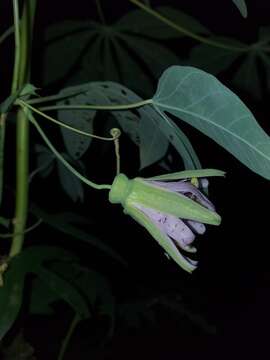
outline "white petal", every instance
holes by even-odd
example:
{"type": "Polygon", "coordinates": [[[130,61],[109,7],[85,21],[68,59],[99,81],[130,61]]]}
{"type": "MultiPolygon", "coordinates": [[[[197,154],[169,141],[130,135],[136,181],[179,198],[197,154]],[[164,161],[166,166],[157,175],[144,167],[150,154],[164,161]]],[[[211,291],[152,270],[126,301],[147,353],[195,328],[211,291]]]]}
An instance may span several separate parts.
{"type": "Polygon", "coordinates": [[[164,226],[168,235],[175,240],[180,247],[184,249],[185,247],[193,242],[195,238],[194,234],[186,224],[180,219],[172,215],[167,214],[167,217],[165,223],[164,221],[164,226]]]}
{"type": "Polygon", "coordinates": [[[206,229],[205,225],[199,222],[194,221],[190,220],[187,221],[188,224],[191,228],[193,230],[197,233],[199,234],[203,234],[206,230],[206,229]]]}

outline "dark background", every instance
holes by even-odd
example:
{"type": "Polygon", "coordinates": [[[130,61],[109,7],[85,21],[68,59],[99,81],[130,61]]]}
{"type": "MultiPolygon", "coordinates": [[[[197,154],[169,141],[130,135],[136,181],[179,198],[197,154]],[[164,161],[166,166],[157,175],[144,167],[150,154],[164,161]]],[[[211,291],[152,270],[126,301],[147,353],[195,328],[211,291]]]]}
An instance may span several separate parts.
{"type": "MultiPolygon", "coordinates": [[[[176,322],[173,314],[161,312],[157,323],[149,328],[142,326],[136,331],[116,333],[112,341],[102,350],[95,354],[96,358],[145,358],[149,355],[158,359],[189,356],[233,358],[255,353],[258,358],[260,351],[268,356],[270,284],[269,249],[269,182],[253,173],[212,141],[201,135],[195,130],[185,125],[184,129],[189,136],[204,166],[223,169],[227,172],[226,178],[211,181],[210,195],[223,219],[220,227],[208,227],[208,231],[198,242],[200,265],[191,277],[171,262],[167,261],[160,249],[145,231],[124,215],[120,208],[108,206],[105,194],[87,190],[87,201],[84,205],[74,204],[66,198],[52,178],[44,182],[38,180],[31,192],[31,198],[53,211],[67,210],[89,215],[95,231],[125,257],[129,264],[127,271],[111,261],[102,259],[101,266],[94,250],[85,255],[86,249],[81,244],[76,248],[86,260],[111,279],[115,293],[122,299],[127,295],[136,297],[141,292],[165,290],[180,293],[193,311],[201,314],[208,319],[208,323],[216,326],[216,334],[208,335],[184,319],[176,322]]],[[[243,19],[231,1],[153,1],[152,5],[172,5],[195,17],[216,34],[234,37],[247,42],[255,41],[258,26],[270,24],[270,1],[247,1],[249,15],[247,19],[243,19]]],[[[65,19],[97,18],[94,3],[90,1],[48,1],[38,1],[33,69],[33,83],[40,87],[40,62],[42,58],[42,44],[38,41],[46,25],[65,19]]],[[[27,330],[36,347],[44,350],[39,359],[45,358],[46,350],[44,343],[56,348],[66,314],[60,311],[54,320],[54,329],[51,321],[35,319],[29,322],[27,330]]],[[[269,133],[269,113],[267,96],[258,103],[247,94],[232,88],[253,112],[261,126],[269,133]]],[[[114,154],[106,152],[101,159],[105,162],[105,168],[99,165],[96,158],[98,151],[98,146],[87,161],[93,165],[98,182],[110,181],[114,154]]],[[[122,145],[122,167],[131,177],[137,175],[135,165],[138,160],[129,142],[124,139],[122,145]]],[[[127,1],[102,1],[106,19],[116,20],[119,16],[133,7],[127,1]]],[[[48,229],[48,233],[39,232],[37,241],[54,242],[73,249],[72,245],[48,229]]],[[[11,70],[10,48],[6,46],[1,59],[1,78],[8,80],[11,70]]],[[[0,6],[3,29],[10,23],[11,10],[3,1],[0,6]]],[[[81,343],[79,331],[66,359],[75,358],[81,343]]],[[[11,179],[13,172],[12,140],[10,144],[8,171],[11,179]]],[[[8,84],[2,80],[1,93],[3,97],[8,93],[8,84]]],[[[159,168],[154,166],[145,170],[144,175],[154,174],[159,168]]],[[[220,79],[231,88],[229,81],[224,76],[220,79]]],[[[177,51],[176,43],[170,45],[177,51]]]]}

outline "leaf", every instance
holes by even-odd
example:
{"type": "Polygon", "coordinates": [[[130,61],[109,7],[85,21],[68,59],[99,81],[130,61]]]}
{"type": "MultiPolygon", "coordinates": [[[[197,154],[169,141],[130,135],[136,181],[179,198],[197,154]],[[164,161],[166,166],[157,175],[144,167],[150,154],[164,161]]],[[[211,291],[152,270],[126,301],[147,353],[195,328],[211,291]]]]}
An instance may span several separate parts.
{"type": "Polygon", "coordinates": [[[2,340],[6,333],[9,331],[17,317],[21,306],[23,293],[24,278],[24,274],[20,272],[21,265],[14,261],[9,265],[13,267],[7,271],[4,276],[4,286],[0,288],[0,340],[2,340]]]}
{"type": "MultiPolygon", "coordinates": [[[[269,53],[268,49],[270,40],[270,27],[260,27],[259,30],[259,38],[257,43],[253,44],[250,49],[242,60],[243,60],[238,69],[234,74],[233,83],[237,85],[241,89],[242,89],[252,94],[257,100],[261,99],[264,92],[262,80],[263,72],[261,75],[261,70],[260,66],[262,67],[264,72],[268,75],[270,72],[270,60],[269,53]]],[[[268,80],[269,76],[266,77],[268,90],[270,90],[270,83],[268,80]]]]}
{"type": "MultiPolygon", "coordinates": [[[[122,128],[140,148],[140,162],[141,168],[148,166],[162,158],[166,153],[168,146],[168,142],[158,127],[154,117],[157,116],[154,110],[150,106],[147,110],[143,107],[135,111],[116,111],[112,112],[113,116],[117,119],[122,128]]],[[[103,82],[94,82],[67,88],[60,92],[67,94],[77,88],[81,87],[81,89],[85,91],[85,104],[102,104],[106,105],[118,103],[119,104],[125,104],[143,100],[134,93],[134,92],[119,84],[111,82],[101,83],[103,82]]]]}
{"type": "MultiPolygon", "coordinates": [[[[183,159],[185,167],[188,169],[201,168],[200,162],[191,144],[185,134],[166,115],[149,105],[147,105],[134,110],[112,111],[112,115],[116,118],[124,132],[126,132],[131,139],[140,148],[140,167],[141,169],[152,164],[165,156],[168,148],[168,142],[171,142],[183,159]]],[[[93,83],[84,84],[67,88],[61,91],[62,93],[77,92],[79,88],[84,91],[89,104],[109,105],[135,103],[144,100],[129,89],[119,84],[112,82],[91,82],[93,83]]]]}
{"type": "MultiPolygon", "coordinates": [[[[231,66],[243,53],[243,52],[220,48],[213,46],[201,43],[200,45],[194,46],[190,54],[189,59],[189,66],[199,67],[201,69],[211,73],[211,74],[215,75],[225,70],[231,66]]],[[[217,43],[228,45],[226,46],[238,47],[240,48],[246,45],[236,40],[224,37],[211,36],[207,39],[219,42],[217,43]]]]}
{"type": "MultiPolygon", "coordinates": [[[[161,21],[156,17],[147,13],[143,10],[137,9],[139,10],[131,11],[125,15],[116,23],[115,28],[122,32],[132,33],[138,35],[147,36],[153,38],[162,40],[164,39],[179,38],[185,36],[184,34],[177,30],[169,26],[161,21]]],[[[208,34],[209,30],[200,24],[197,20],[190,16],[176,9],[170,7],[164,6],[156,7],[156,11],[170,20],[176,24],[188,30],[198,34],[208,34]]]]}
{"type": "Polygon", "coordinates": [[[238,69],[234,74],[233,83],[240,88],[251,93],[256,99],[260,99],[262,95],[262,88],[261,81],[258,68],[258,56],[257,52],[250,52],[248,56],[246,56],[244,60],[238,69]]]}
{"type": "MultiPolygon", "coordinates": [[[[57,262],[52,263],[48,266],[49,270],[67,281],[83,294],[92,308],[101,300],[98,294],[102,288],[107,286],[107,281],[102,275],[94,271],[82,267],[75,262],[57,262]]],[[[47,281],[42,281],[38,278],[35,278],[32,284],[32,288],[30,302],[30,313],[35,314],[41,314],[46,315],[53,314],[52,304],[62,299],[62,295],[58,291],[54,291],[49,285],[47,281]]],[[[76,220],[84,222],[85,218],[80,218],[76,220]]],[[[66,216],[70,217],[72,214],[66,212],[66,216]]]]}
{"type": "Polygon", "coordinates": [[[259,40],[255,43],[248,47],[243,43],[232,39],[221,37],[211,37],[208,39],[216,41],[227,46],[235,47],[235,50],[218,48],[205,44],[201,44],[193,48],[190,54],[189,61],[189,65],[202,69],[214,75],[226,70],[232,65],[237,67],[233,75],[232,82],[239,88],[252,94],[257,100],[261,98],[263,94],[263,90],[260,65],[265,67],[266,73],[270,67],[270,60],[268,52],[268,44],[270,40],[270,27],[259,28],[259,40]],[[240,51],[236,51],[238,47],[240,51]]]}
{"type": "Polygon", "coordinates": [[[8,228],[10,226],[11,220],[4,217],[0,216],[0,225],[6,228],[8,228]]]}
{"type": "MultiPolygon", "coordinates": [[[[111,326],[113,325],[114,313],[114,301],[109,284],[106,278],[99,273],[90,269],[84,267],[75,262],[71,263],[65,262],[55,262],[50,264],[49,271],[56,276],[69,284],[80,293],[87,302],[91,309],[91,314],[96,313],[109,316],[111,320],[111,326]]],[[[45,282],[41,282],[39,281],[35,283],[33,288],[30,308],[32,313],[47,314],[52,312],[52,303],[63,298],[61,287],[56,289],[56,292],[48,283],[45,276],[45,282]]],[[[92,316],[89,312],[87,316],[92,316]]]]}
{"type": "MultiPolygon", "coordinates": [[[[155,118],[157,115],[150,106],[145,106],[132,111],[115,111],[111,113],[117,120],[122,128],[140,148],[140,167],[141,169],[154,163],[162,158],[166,153],[168,146],[168,142],[160,129],[157,125],[155,118]]],[[[112,103],[116,100],[120,104],[134,103],[143,100],[130,90],[118,84],[110,82],[106,82],[105,84],[104,92],[107,96],[107,100],[112,103]]],[[[102,84],[95,84],[98,86],[102,89],[102,84]]]]}
{"type": "Polygon", "coordinates": [[[266,45],[270,40],[270,26],[263,26],[259,28],[259,36],[258,36],[260,41],[258,42],[261,44],[262,44],[266,45]]]}
{"type": "Polygon", "coordinates": [[[26,101],[32,96],[38,96],[38,95],[36,91],[37,90],[39,89],[34,85],[30,83],[26,83],[22,88],[19,93],[19,98],[25,101],[26,101]]]}
{"type": "Polygon", "coordinates": [[[59,300],[59,294],[55,292],[53,292],[51,288],[45,283],[38,278],[36,277],[32,282],[29,305],[29,310],[30,314],[41,315],[52,315],[54,312],[52,305],[55,302],[59,300]]]}
{"type": "Polygon", "coordinates": [[[154,311],[150,306],[149,303],[148,305],[149,301],[141,300],[143,301],[139,301],[121,304],[121,308],[120,305],[118,311],[120,318],[128,328],[134,328],[138,329],[142,327],[143,326],[144,327],[150,323],[154,323],[155,321],[156,315],[154,311]]]}
{"type": "Polygon", "coordinates": [[[177,151],[181,157],[182,157],[185,169],[197,169],[202,168],[198,157],[193,147],[188,138],[182,130],[178,127],[175,124],[165,113],[156,109],[158,113],[163,119],[163,122],[160,118],[159,125],[164,134],[177,151]]]}
{"type": "Polygon", "coordinates": [[[173,66],[164,72],[159,81],[158,88],[156,93],[152,100],[154,107],[163,112],[167,112],[183,120],[214,140],[232,154],[253,171],[268,179],[270,178],[270,144],[269,137],[258,124],[250,111],[235,94],[223,85],[213,76],[205,72],[195,68],[189,67],[173,66]]]}
{"type": "MultiPolygon", "coordinates": [[[[53,153],[46,147],[38,144],[35,148],[37,155],[37,168],[32,174],[32,178],[37,172],[44,178],[50,175],[56,163],[60,182],[60,184],[65,192],[74,202],[78,201],[83,201],[84,197],[84,189],[80,180],[64,166],[60,160],[56,159],[53,153]]],[[[61,154],[70,164],[74,163],[74,161],[66,152],[61,154]]],[[[84,170],[81,161],[76,161],[76,163],[72,165],[76,167],[80,166],[84,170]]]]}
{"type": "Polygon", "coordinates": [[[24,282],[26,274],[31,273],[35,273],[44,261],[55,259],[74,259],[75,257],[71,254],[60,248],[55,247],[35,246],[36,247],[27,248],[9,262],[8,270],[4,274],[4,285],[0,289],[0,341],[10,329],[17,317],[21,307],[23,295],[24,282]]]}
{"type": "Polygon", "coordinates": [[[50,26],[45,33],[45,39],[46,43],[43,64],[43,78],[46,85],[61,79],[74,69],[84,51],[89,45],[96,35],[95,34],[95,24],[91,22],[84,22],[67,20],[50,26]],[[60,62],[59,59],[63,59],[60,62]]]}
{"type": "Polygon", "coordinates": [[[37,88],[33,85],[28,83],[24,85],[20,88],[14,93],[7,97],[0,105],[0,115],[8,113],[11,109],[18,98],[27,99],[31,95],[37,95],[36,92],[37,88]]]}
{"type": "Polygon", "coordinates": [[[37,170],[39,173],[43,178],[47,177],[53,170],[55,160],[55,156],[54,155],[48,148],[42,145],[37,144],[35,147],[35,150],[37,154],[37,170]]]}
{"type": "Polygon", "coordinates": [[[72,284],[56,274],[43,268],[39,268],[36,273],[39,278],[49,287],[51,291],[57,293],[58,297],[68,303],[75,313],[79,315],[81,319],[85,319],[90,316],[88,307],[86,302],[84,298],[72,284]]]}
{"type": "Polygon", "coordinates": [[[22,360],[36,360],[36,358],[34,355],[35,351],[31,344],[25,340],[24,335],[22,330],[20,330],[20,332],[15,335],[15,339],[13,335],[12,338],[11,344],[10,342],[8,346],[1,346],[2,349],[3,347],[3,351],[1,351],[4,360],[12,360],[20,358],[22,360]]]}
{"type": "Polygon", "coordinates": [[[214,335],[218,332],[217,331],[216,327],[210,324],[206,321],[202,315],[195,313],[188,308],[182,301],[180,302],[176,299],[170,300],[172,299],[166,299],[166,297],[163,297],[165,298],[159,300],[159,304],[166,309],[166,313],[169,310],[173,312],[175,316],[186,317],[189,321],[202,330],[206,333],[209,334],[214,335]]]}
{"type": "Polygon", "coordinates": [[[265,54],[260,54],[260,58],[265,68],[267,84],[266,84],[269,92],[270,89],[270,60],[269,56],[268,56],[265,54]]]}
{"type": "MultiPolygon", "coordinates": [[[[83,186],[81,180],[67,169],[66,167],[61,161],[57,160],[57,167],[60,180],[60,183],[66,193],[74,202],[79,201],[83,201],[84,199],[84,191],[83,186]]],[[[67,154],[63,153],[61,155],[70,163],[72,163],[72,160],[67,154]]],[[[77,164],[78,166],[78,161],[77,164]]]]}
{"type": "Polygon", "coordinates": [[[113,37],[111,40],[115,49],[115,54],[117,63],[120,64],[119,69],[119,81],[125,84],[128,88],[131,87],[135,91],[139,91],[144,92],[147,94],[154,94],[154,87],[151,78],[147,72],[143,71],[140,65],[136,59],[130,55],[128,51],[124,45],[120,41],[116,41],[113,37]],[[137,82],[136,84],[135,76],[137,76],[137,82]],[[143,89],[141,88],[143,83],[143,89]]]}
{"type": "Polygon", "coordinates": [[[4,185],[3,181],[4,177],[4,151],[5,139],[5,135],[6,123],[5,125],[6,120],[6,116],[3,114],[1,115],[0,116],[0,206],[1,206],[3,194],[3,189],[4,185]]]}
{"type": "MultiPolygon", "coordinates": [[[[129,35],[119,34],[119,39],[125,40],[126,45],[129,50],[134,52],[139,59],[144,62],[149,72],[152,74],[153,78],[158,78],[165,69],[170,66],[179,64],[180,62],[179,58],[172,52],[168,49],[161,45],[150,40],[145,39],[141,38],[137,38],[129,35]]],[[[120,64],[121,69],[122,64],[120,64]]]]}
{"type": "MultiPolygon", "coordinates": [[[[133,89],[139,89],[144,95],[152,95],[154,81],[167,66],[174,64],[179,64],[179,59],[173,52],[166,47],[149,38],[149,34],[156,34],[155,38],[161,36],[178,37],[182,35],[153,17],[140,11],[134,10],[135,16],[128,13],[127,17],[131,16],[130,20],[120,20],[110,26],[87,21],[76,22],[68,21],[49,27],[46,37],[47,41],[44,62],[45,84],[67,77],[71,78],[72,83],[80,81],[93,80],[107,80],[119,82],[133,89]],[[131,27],[138,22],[140,14],[147,19],[148,27],[141,26],[140,33],[127,31],[127,22],[131,27]],[[156,33],[157,23],[165,31],[156,33]],[[63,62],[59,61],[59,57],[66,60],[63,62]]],[[[207,33],[206,29],[194,20],[187,16],[167,7],[160,11],[186,23],[190,23],[190,27],[201,33],[207,33]]]]}
{"type": "Polygon", "coordinates": [[[238,9],[243,17],[246,18],[248,14],[247,12],[247,8],[246,4],[244,0],[232,0],[235,5],[238,9]]]}
{"type": "Polygon", "coordinates": [[[92,310],[96,310],[99,314],[106,315],[113,319],[114,315],[114,299],[111,291],[110,286],[107,280],[104,276],[97,272],[82,266],[76,263],[71,264],[71,266],[67,269],[67,263],[54,263],[51,267],[52,271],[74,284],[86,298],[91,306],[92,310]]]}
{"type": "MultiPolygon", "coordinates": [[[[92,234],[84,231],[76,226],[72,224],[72,216],[67,217],[66,213],[48,214],[44,210],[33,204],[32,203],[31,210],[38,218],[42,218],[43,222],[44,222],[61,232],[74,238],[81,241],[85,242],[101,251],[108,256],[121,263],[122,265],[127,266],[126,261],[117,253],[107,245],[105,244],[99,239],[92,234]]],[[[76,222],[77,220],[77,215],[73,221],[76,222]]]]}
{"type": "MultiPolygon", "coordinates": [[[[93,134],[93,122],[96,115],[96,111],[92,110],[58,110],[58,116],[60,121],[74,128],[81,130],[90,134],[93,134]]],[[[69,153],[73,159],[78,159],[82,157],[89,147],[92,139],[90,137],[78,134],[68,129],[61,127],[61,130],[66,148],[69,153]]],[[[65,100],[61,101],[56,104],[61,105],[66,105],[64,104],[73,105],[73,104],[80,105],[84,105],[88,103],[88,99],[86,94],[82,93],[69,98],[65,100]]],[[[63,91],[60,93],[65,94],[63,91]]]]}

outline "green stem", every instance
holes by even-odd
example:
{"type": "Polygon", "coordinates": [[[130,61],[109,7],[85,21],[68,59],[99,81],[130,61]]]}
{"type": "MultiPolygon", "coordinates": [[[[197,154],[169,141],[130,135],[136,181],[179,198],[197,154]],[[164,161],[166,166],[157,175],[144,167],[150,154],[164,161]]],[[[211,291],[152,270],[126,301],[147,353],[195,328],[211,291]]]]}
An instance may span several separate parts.
{"type": "Polygon", "coordinates": [[[102,24],[105,25],[106,25],[106,21],[105,18],[101,5],[100,0],[95,0],[97,11],[100,18],[102,24]]]}
{"type": "Polygon", "coordinates": [[[76,314],[73,319],[70,325],[67,333],[62,343],[61,347],[57,360],[63,360],[67,349],[68,344],[71,338],[74,331],[80,320],[80,317],[76,314]]]}
{"type": "Polygon", "coordinates": [[[19,74],[20,66],[21,49],[20,40],[20,26],[19,13],[18,0],[13,0],[13,15],[14,21],[15,41],[15,56],[13,72],[12,88],[11,91],[13,95],[16,91],[17,91],[19,86],[18,85],[19,74]]]}
{"type": "Polygon", "coordinates": [[[23,55],[20,60],[20,65],[19,82],[21,86],[27,81],[29,80],[30,76],[30,65],[31,58],[30,53],[31,55],[33,25],[34,25],[34,17],[36,6],[36,0],[25,0],[23,10],[21,22],[21,27],[23,30],[21,33],[21,39],[20,37],[21,45],[21,51],[23,55]]]}
{"type": "Polygon", "coordinates": [[[105,110],[111,111],[116,110],[114,111],[123,110],[127,110],[136,108],[144,106],[152,103],[152,99],[148,99],[142,101],[130,104],[116,105],[59,105],[49,106],[38,108],[42,111],[61,110],[76,110],[74,109],[82,110],[100,110],[107,111],[105,110]]]}
{"type": "Polygon", "coordinates": [[[55,148],[45,134],[29,110],[25,110],[27,111],[27,116],[30,121],[36,128],[39,133],[49,148],[54,154],[58,160],[62,162],[65,167],[87,185],[95,189],[100,190],[109,190],[111,189],[111,185],[105,184],[97,184],[89,180],[82,175],[67,162],[63,157],[55,148]]]}
{"type": "Polygon", "coordinates": [[[28,152],[29,130],[29,123],[27,119],[23,110],[19,110],[17,116],[17,126],[16,155],[16,202],[14,222],[14,237],[13,237],[9,256],[11,257],[17,255],[21,250],[23,244],[24,236],[24,232],[26,223],[28,207],[28,152]]]}
{"type": "Polygon", "coordinates": [[[169,19],[137,0],[128,0],[132,3],[151,15],[155,17],[172,28],[173,28],[183,34],[200,42],[219,48],[227,49],[227,50],[243,52],[249,51],[250,47],[249,46],[245,46],[241,47],[239,46],[227,45],[214,40],[209,39],[194,33],[190,31],[175,23],[169,19]]]}
{"type": "MultiPolygon", "coordinates": [[[[28,196],[29,188],[28,173],[29,151],[29,122],[23,109],[20,109],[17,114],[16,131],[16,200],[14,222],[14,234],[11,245],[9,256],[12,257],[18,254],[21,250],[23,245],[28,209],[28,196]]],[[[36,0],[25,0],[21,22],[19,20],[18,0],[13,0],[15,37],[15,53],[14,72],[12,86],[12,93],[14,93],[27,82],[29,81],[30,73],[30,64],[29,60],[30,56],[30,46],[32,39],[32,29],[33,25],[36,0]]]]}

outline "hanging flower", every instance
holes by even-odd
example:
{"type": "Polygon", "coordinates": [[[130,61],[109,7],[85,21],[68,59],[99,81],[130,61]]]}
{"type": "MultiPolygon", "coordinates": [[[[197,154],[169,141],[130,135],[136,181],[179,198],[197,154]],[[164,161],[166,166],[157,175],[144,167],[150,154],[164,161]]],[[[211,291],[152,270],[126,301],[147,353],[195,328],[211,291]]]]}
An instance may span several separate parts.
{"type": "Polygon", "coordinates": [[[197,188],[201,184],[203,188],[207,187],[207,181],[204,177],[213,176],[224,176],[224,172],[212,169],[186,171],[169,174],[146,179],[142,178],[129,179],[123,174],[116,175],[109,194],[109,201],[112,203],[121,203],[124,209],[124,213],[129,215],[148,230],[148,231],[158,242],[165,250],[168,255],[172,258],[186,271],[191,272],[197,267],[197,262],[182,254],[181,250],[191,253],[197,252],[192,245],[195,238],[196,234],[203,234],[206,229],[204,224],[220,225],[221,220],[220,216],[215,212],[214,206],[202,192],[197,188]]]}

